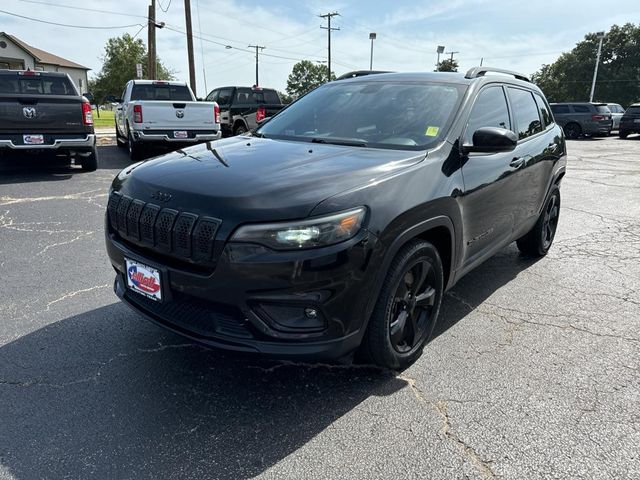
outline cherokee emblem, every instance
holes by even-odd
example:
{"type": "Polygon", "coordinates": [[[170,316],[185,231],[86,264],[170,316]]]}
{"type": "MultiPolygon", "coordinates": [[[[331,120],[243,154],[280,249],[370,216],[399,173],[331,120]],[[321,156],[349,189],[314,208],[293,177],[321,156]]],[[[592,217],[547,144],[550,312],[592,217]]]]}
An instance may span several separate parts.
{"type": "Polygon", "coordinates": [[[24,107],[23,109],[23,113],[26,118],[35,118],[36,116],[36,109],[33,107],[24,107]]]}

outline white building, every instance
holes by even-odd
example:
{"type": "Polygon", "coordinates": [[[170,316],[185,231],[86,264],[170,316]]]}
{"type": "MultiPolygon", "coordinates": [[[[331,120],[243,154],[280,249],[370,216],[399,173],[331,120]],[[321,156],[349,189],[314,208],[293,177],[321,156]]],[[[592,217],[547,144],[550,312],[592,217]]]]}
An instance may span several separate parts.
{"type": "Polygon", "coordinates": [[[24,70],[29,69],[37,71],[53,71],[67,73],[73,81],[81,94],[87,92],[88,84],[88,80],[87,73],[90,69],[71,61],[31,46],[15,37],[4,32],[0,32],[0,69],[24,70]]]}

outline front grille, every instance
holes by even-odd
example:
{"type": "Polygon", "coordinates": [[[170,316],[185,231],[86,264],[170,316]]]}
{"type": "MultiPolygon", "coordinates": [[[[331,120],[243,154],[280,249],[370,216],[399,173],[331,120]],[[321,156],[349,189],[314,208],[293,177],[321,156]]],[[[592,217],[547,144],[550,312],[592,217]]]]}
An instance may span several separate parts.
{"type": "Polygon", "coordinates": [[[117,233],[120,238],[135,245],[173,257],[211,264],[213,260],[213,249],[215,239],[221,220],[210,217],[196,215],[192,213],[165,208],[123,195],[114,191],[109,198],[107,210],[111,229],[117,233]]]}
{"type": "Polygon", "coordinates": [[[238,309],[220,304],[216,304],[185,295],[181,295],[172,301],[158,302],[131,291],[127,290],[126,298],[137,307],[168,324],[204,337],[213,337],[220,336],[240,338],[253,338],[252,334],[248,327],[248,323],[238,309]]]}

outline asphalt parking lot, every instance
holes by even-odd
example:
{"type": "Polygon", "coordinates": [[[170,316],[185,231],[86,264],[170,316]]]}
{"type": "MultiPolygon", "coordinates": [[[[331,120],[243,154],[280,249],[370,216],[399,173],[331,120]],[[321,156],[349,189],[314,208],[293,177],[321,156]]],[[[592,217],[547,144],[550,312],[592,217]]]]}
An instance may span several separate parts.
{"type": "Polygon", "coordinates": [[[101,146],[100,169],[90,174],[75,169],[20,166],[0,173],[0,479],[63,478],[328,478],[431,478],[435,479],[488,478],[528,479],[549,478],[628,479],[640,477],[640,136],[623,141],[613,137],[569,142],[568,172],[562,186],[563,203],[556,241],[548,256],[537,261],[521,257],[513,244],[467,276],[445,297],[442,322],[435,338],[415,365],[399,374],[361,366],[296,365],[223,354],[198,347],[143,320],[118,302],[112,291],[113,273],[104,250],[103,219],[110,179],[130,162],[115,146],[101,146]]]}

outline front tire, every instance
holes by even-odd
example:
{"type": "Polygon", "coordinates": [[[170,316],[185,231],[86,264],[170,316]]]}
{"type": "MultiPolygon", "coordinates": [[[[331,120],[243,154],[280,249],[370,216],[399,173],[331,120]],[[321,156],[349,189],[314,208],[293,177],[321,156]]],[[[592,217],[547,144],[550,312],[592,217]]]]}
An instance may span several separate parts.
{"type": "Polygon", "coordinates": [[[552,188],[544,208],[532,230],[516,241],[519,250],[524,254],[529,256],[538,257],[546,255],[553,242],[557,228],[560,210],[560,188],[556,185],[552,188]]]}
{"type": "Polygon", "coordinates": [[[443,293],[443,283],[444,279],[442,263],[437,249],[427,241],[413,240],[401,249],[390,265],[367,329],[362,347],[364,355],[375,364],[383,368],[402,369],[410,365],[420,356],[425,345],[431,337],[437,320],[443,293]]]}
{"type": "Polygon", "coordinates": [[[234,129],[234,135],[237,136],[237,135],[241,135],[247,132],[247,129],[243,124],[239,125],[234,129]]]}
{"type": "Polygon", "coordinates": [[[566,125],[565,125],[563,129],[566,137],[568,139],[578,139],[582,134],[582,130],[579,124],[573,122],[566,125]]]}
{"type": "Polygon", "coordinates": [[[624,131],[619,131],[619,138],[624,139],[626,139],[628,137],[629,133],[624,131]]]}

